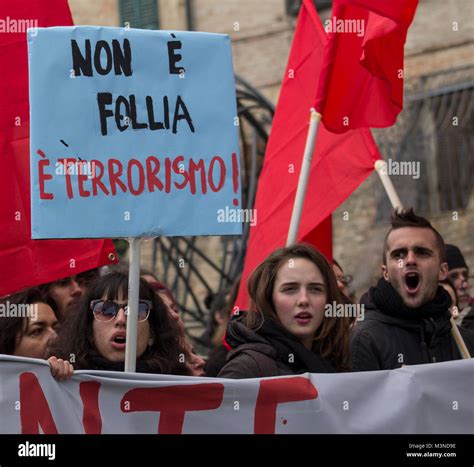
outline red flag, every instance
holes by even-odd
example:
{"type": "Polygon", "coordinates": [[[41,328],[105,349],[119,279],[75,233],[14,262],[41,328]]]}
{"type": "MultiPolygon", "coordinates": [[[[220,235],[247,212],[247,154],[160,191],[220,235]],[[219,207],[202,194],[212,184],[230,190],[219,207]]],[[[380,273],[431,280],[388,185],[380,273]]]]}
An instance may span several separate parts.
{"type": "MultiPolygon", "coordinates": [[[[289,227],[308,129],[311,107],[316,96],[317,78],[320,73],[326,36],[312,2],[305,0],[301,8],[286,72],[284,78],[260,177],[255,205],[257,224],[251,228],[241,285],[236,305],[241,309],[248,308],[247,280],[253,269],[275,249],[285,245],[289,227]]],[[[331,214],[373,170],[375,161],[381,158],[369,129],[352,131],[341,135],[332,134],[320,124],[297,241],[309,241],[330,257],[331,253],[331,214]]]]}
{"type": "Polygon", "coordinates": [[[117,256],[111,240],[31,240],[29,149],[29,117],[26,27],[68,26],[73,24],[71,14],[66,0],[3,0],[0,4],[0,16],[4,30],[0,35],[0,59],[2,74],[0,82],[0,101],[2,105],[0,118],[0,296],[14,292],[22,288],[63,278],[99,266],[116,262],[117,256]]]}
{"type": "Polygon", "coordinates": [[[319,84],[315,107],[322,115],[322,120],[326,128],[336,133],[341,133],[351,129],[366,127],[386,127],[394,124],[397,116],[403,107],[403,85],[404,47],[408,28],[414,16],[418,0],[381,1],[377,0],[334,0],[331,17],[325,23],[325,30],[329,32],[319,84]]]}

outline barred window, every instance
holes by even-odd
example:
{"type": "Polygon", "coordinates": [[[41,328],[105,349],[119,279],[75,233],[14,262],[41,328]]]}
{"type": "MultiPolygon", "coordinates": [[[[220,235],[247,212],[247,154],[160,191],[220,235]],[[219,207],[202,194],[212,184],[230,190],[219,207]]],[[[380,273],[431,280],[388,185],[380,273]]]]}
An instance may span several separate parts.
{"type": "Polygon", "coordinates": [[[159,23],[158,0],[119,0],[119,8],[122,26],[128,24],[130,28],[151,29],[159,29],[159,23]]]}
{"type": "MultiPolygon", "coordinates": [[[[402,172],[403,164],[413,171],[408,174],[391,174],[391,178],[403,204],[413,206],[417,212],[423,215],[440,214],[444,212],[462,210],[467,208],[471,196],[474,176],[474,82],[472,78],[474,70],[470,69],[452,70],[423,78],[422,91],[407,93],[403,112],[399,115],[396,126],[389,128],[372,130],[383,158],[402,172]],[[450,74],[462,73],[467,80],[447,84],[450,74]],[[435,80],[444,80],[443,85],[433,86],[435,80]],[[417,175],[414,169],[420,169],[417,175]]],[[[389,202],[383,193],[379,193],[377,215],[377,221],[385,218],[390,208],[389,202]]]]}
{"type": "Polygon", "coordinates": [[[439,205],[434,208],[438,210],[455,210],[467,208],[473,183],[474,167],[474,82],[457,88],[455,87],[437,95],[432,96],[428,98],[428,104],[433,116],[436,130],[436,165],[435,169],[439,194],[439,205]]]}

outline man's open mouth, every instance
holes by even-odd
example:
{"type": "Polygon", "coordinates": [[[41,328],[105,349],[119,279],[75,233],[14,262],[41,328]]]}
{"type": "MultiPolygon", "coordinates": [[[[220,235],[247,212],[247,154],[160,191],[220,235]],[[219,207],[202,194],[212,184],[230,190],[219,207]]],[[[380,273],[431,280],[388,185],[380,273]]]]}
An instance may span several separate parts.
{"type": "Polygon", "coordinates": [[[404,276],[406,287],[408,292],[412,294],[416,293],[418,291],[420,284],[420,276],[418,272],[416,272],[412,271],[405,274],[405,278],[404,276]]]}

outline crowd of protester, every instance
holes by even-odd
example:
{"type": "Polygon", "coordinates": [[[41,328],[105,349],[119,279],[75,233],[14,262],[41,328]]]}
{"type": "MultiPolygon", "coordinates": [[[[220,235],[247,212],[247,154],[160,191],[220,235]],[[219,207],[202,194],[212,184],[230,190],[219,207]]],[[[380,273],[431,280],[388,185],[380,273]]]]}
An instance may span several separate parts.
{"type": "MultiPolygon", "coordinates": [[[[209,338],[211,348],[207,360],[194,351],[192,339],[188,336],[172,291],[152,273],[142,270],[140,282],[137,333],[137,372],[230,378],[251,378],[298,374],[396,369],[403,366],[448,361],[463,358],[453,336],[452,317],[470,354],[474,356],[474,309],[469,287],[469,268],[459,248],[446,242],[430,222],[409,209],[392,213],[391,227],[385,237],[381,262],[381,275],[376,284],[361,296],[359,304],[350,286],[352,279],[335,259],[331,264],[323,254],[308,244],[298,244],[273,251],[251,274],[247,286],[249,301],[248,311],[235,306],[240,279],[229,289],[221,292],[212,309],[213,330],[209,338]],[[356,306],[365,311],[359,318],[350,313],[356,306]]],[[[76,370],[124,371],[128,306],[128,272],[120,269],[101,271],[95,269],[50,283],[27,289],[0,299],[2,307],[26,306],[29,312],[22,316],[3,315],[0,319],[0,354],[46,359],[56,380],[66,380],[76,370]]]]}

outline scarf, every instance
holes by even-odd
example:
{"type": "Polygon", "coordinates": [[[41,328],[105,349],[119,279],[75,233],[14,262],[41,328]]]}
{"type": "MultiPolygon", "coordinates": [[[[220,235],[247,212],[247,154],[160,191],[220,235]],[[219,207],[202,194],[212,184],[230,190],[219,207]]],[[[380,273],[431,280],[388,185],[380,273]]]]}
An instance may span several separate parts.
{"type": "Polygon", "coordinates": [[[372,287],[369,293],[372,300],[381,313],[399,318],[405,320],[415,322],[420,322],[425,319],[434,318],[434,319],[449,315],[449,308],[451,305],[451,300],[449,294],[439,285],[434,299],[417,308],[410,308],[405,305],[401,297],[390,283],[380,278],[376,287],[372,287]]]}
{"type": "Polygon", "coordinates": [[[317,353],[306,348],[294,335],[289,332],[273,319],[268,318],[262,319],[261,325],[252,331],[241,322],[242,316],[238,319],[234,319],[229,322],[227,340],[230,345],[235,348],[242,344],[255,343],[266,343],[272,346],[276,350],[279,360],[292,369],[296,373],[302,373],[306,372],[315,373],[334,373],[335,369],[329,361],[323,358],[317,353]]]}

